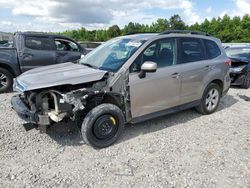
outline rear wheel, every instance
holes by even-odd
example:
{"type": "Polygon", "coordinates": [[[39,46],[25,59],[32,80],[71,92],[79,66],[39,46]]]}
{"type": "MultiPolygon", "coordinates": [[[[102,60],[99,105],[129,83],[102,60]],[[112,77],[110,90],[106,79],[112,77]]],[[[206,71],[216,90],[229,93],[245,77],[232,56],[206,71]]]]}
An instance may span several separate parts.
{"type": "Polygon", "coordinates": [[[120,108],[112,104],[102,104],[98,106],[97,106],[90,111],[85,117],[83,121],[81,129],[83,138],[85,142],[86,143],[94,147],[98,148],[102,148],[107,147],[111,145],[119,138],[123,131],[124,127],[124,117],[122,112],[120,108]]]}
{"type": "Polygon", "coordinates": [[[13,83],[13,77],[11,73],[5,69],[1,68],[0,69],[0,93],[11,91],[13,83]]]}
{"type": "Polygon", "coordinates": [[[247,89],[250,87],[250,72],[247,72],[244,79],[243,84],[241,86],[242,88],[247,89]]]}
{"type": "Polygon", "coordinates": [[[220,87],[216,84],[214,83],[210,83],[205,90],[202,98],[201,101],[200,105],[197,107],[196,108],[197,111],[202,114],[210,114],[216,111],[217,108],[219,104],[221,96],[221,91],[220,87]]]}

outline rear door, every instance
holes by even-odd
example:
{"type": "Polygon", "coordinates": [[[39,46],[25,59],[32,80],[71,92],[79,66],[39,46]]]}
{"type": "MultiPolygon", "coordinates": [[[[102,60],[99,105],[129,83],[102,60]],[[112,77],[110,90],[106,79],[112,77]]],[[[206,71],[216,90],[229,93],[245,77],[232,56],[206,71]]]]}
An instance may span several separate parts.
{"type": "Polygon", "coordinates": [[[82,54],[82,48],[75,42],[67,39],[61,38],[54,38],[54,40],[53,40],[56,51],[55,50],[56,58],[56,63],[74,62],[75,62],[81,58],[82,54]]]}
{"type": "Polygon", "coordinates": [[[24,72],[31,69],[42,66],[51,65],[55,63],[55,54],[53,50],[53,46],[51,38],[50,38],[46,36],[25,36],[24,39],[24,47],[22,51],[18,52],[18,54],[20,65],[22,72],[24,72]]]}
{"type": "Polygon", "coordinates": [[[132,118],[138,117],[173,107],[178,105],[180,101],[179,97],[180,91],[180,80],[178,76],[178,69],[176,65],[176,39],[172,38],[167,38],[158,40],[147,47],[144,51],[135,61],[130,67],[129,84],[130,92],[131,108],[132,118]],[[157,71],[154,73],[146,73],[146,78],[139,78],[138,75],[140,71],[141,64],[146,61],[152,61],[158,64],[157,71]]]}
{"type": "Polygon", "coordinates": [[[178,44],[179,54],[179,60],[178,64],[180,64],[181,69],[180,73],[181,77],[181,96],[180,94],[181,104],[189,103],[199,99],[200,99],[201,95],[201,91],[203,87],[204,79],[211,69],[212,68],[209,60],[205,60],[206,58],[205,49],[202,40],[198,38],[186,37],[182,37],[184,38],[179,38],[178,44]]]}

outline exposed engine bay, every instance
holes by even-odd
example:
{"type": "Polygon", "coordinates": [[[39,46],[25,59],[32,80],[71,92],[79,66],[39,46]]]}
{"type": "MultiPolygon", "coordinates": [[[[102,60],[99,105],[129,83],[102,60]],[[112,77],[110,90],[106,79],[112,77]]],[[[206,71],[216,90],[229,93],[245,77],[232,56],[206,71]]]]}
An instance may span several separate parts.
{"type": "Polygon", "coordinates": [[[29,122],[36,124],[40,127],[42,132],[46,131],[47,126],[65,120],[76,120],[79,111],[82,116],[86,115],[89,110],[98,105],[105,102],[115,104],[121,108],[125,114],[127,104],[124,104],[124,98],[127,92],[122,86],[127,85],[123,83],[127,80],[123,78],[118,79],[115,84],[111,87],[107,86],[109,85],[106,77],[102,78],[104,79],[98,81],[87,83],[82,84],[74,86],[59,86],[51,88],[31,91],[26,91],[16,97],[13,98],[12,103],[13,106],[18,106],[14,104],[17,104],[23,107],[18,114],[23,119],[29,122]],[[27,109],[23,112],[24,107],[27,109]],[[20,105],[21,102],[24,105],[20,105]]]}
{"type": "Polygon", "coordinates": [[[59,122],[66,118],[71,118],[77,110],[84,110],[87,101],[90,96],[100,94],[100,96],[105,94],[105,91],[97,90],[104,87],[105,81],[102,82],[98,82],[85,87],[80,89],[75,88],[75,90],[70,91],[69,88],[59,87],[55,89],[50,89],[41,91],[37,90],[38,91],[32,91],[24,92],[22,98],[27,105],[29,106],[31,111],[35,111],[42,116],[47,114],[48,118],[42,118],[42,122],[39,122],[39,124],[50,124],[52,119],[53,122],[59,122]]]}

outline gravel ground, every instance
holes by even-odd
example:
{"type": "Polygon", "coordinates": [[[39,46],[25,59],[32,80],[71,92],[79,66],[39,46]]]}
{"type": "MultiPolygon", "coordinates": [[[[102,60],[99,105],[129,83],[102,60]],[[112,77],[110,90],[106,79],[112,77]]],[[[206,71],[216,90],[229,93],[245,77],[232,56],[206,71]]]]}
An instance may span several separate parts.
{"type": "Polygon", "coordinates": [[[250,90],[236,89],[230,89],[229,93],[223,98],[217,112],[207,116],[202,116],[193,110],[189,110],[136,125],[128,125],[121,139],[114,145],[108,148],[96,150],[84,144],[76,127],[71,124],[61,124],[51,127],[47,134],[41,134],[35,129],[26,132],[21,121],[10,107],[10,99],[13,94],[0,94],[0,187],[117,187],[250,187],[250,90]]]}

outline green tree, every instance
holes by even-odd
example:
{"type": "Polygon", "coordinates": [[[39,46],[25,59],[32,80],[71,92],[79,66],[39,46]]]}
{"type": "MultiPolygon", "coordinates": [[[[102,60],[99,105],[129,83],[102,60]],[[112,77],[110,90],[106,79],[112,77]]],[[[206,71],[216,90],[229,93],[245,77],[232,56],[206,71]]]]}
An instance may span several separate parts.
{"type": "Polygon", "coordinates": [[[178,14],[174,14],[176,15],[171,16],[169,20],[170,29],[175,30],[184,30],[186,28],[185,24],[182,20],[180,16],[178,14]]]}
{"type": "Polygon", "coordinates": [[[121,35],[121,31],[118,25],[114,25],[110,27],[109,27],[108,31],[106,32],[108,32],[108,36],[111,38],[113,38],[121,35]]]}
{"type": "Polygon", "coordinates": [[[242,18],[237,16],[231,18],[227,15],[223,16],[223,18],[214,18],[211,20],[206,19],[201,23],[196,23],[189,26],[184,23],[179,15],[175,15],[171,16],[169,20],[168,19],[160,18],[151,24],[147,25],[143,24],[130,22],[121,29],[116,25],[111,26],[107,29],[103,29],[95,30],[90,31],[84,28],[83,27],[77,30],[66,31],[61,33],[59,33],[72,38],[79,41],[105,41],[111,38],[130,33],[149,32],[161,32],[168,29],[179,30],[186,29],[206,32],[222,40],[222,42],[250,42],[250,18],[249,14],[245,14],[242,18]]]}
{"type": "Polygon", "coordinates": [[[152,23],[152,32],[161,32],[166,30],[169,29],[169,23],[167,19],[160,18],[154,23],[152,23]]]}

